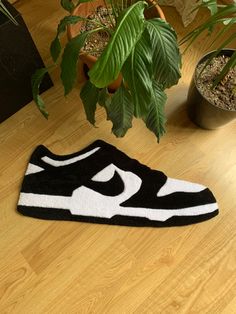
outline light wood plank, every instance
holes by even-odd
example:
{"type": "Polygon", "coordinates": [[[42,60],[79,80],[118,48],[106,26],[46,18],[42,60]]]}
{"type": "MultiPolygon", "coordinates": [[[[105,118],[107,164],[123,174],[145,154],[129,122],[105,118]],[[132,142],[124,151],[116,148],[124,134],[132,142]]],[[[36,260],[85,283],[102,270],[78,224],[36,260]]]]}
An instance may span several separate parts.
{"type": "MultiPolygon", "coordinates": [[[[65,100],[62,88],[58,81],[59,73],[55,72],[53,76],[55,86],[43,95],[51,116],[47,122],[40,114],[32,102],[0,125],[0,281],[0,313],[132,313],[219,313],[230,314],[235,313],[236,303],[236,176],[236,125],[233,123],[219,130],[211,131],[202,130],[188,120],[185,104],[188,87],[196,62],[207,49],[206,36],[202,36],[185,55],[183,61],[183,76],[179,84],[168,91],[168,102],[166,108],[168,119],[166,135],[158,145],[155,138],[145,127],[141,121],[134,120],[133,127],[124,139],[116,139],[110,132],[111,124],[105,120],[105,114],[101,108],[97,113],[97,129],[90,126],[86,120],[79,96],[79,92],[75,89],[65,100]],[[70,222],[44,221],[21,216],[15,211],[18,198],[20,186],[29,157],[36,145],[43,144],[57,154],[68,154],[79,150],[98,138],[109,142],[133,157],[153,168],[162,170],[172,177],[198,182],[207,185],[214,191],[220,205],[220,215],[213,219],[197,225],[163,229],[122,227],[70,222]]],[[[15,5],[23,15],[39,50],[46,63],[50,60],[48,46],[55,33],[56,24],[63,14],[57,0],[46,1],[40,0],[20,0],[15,5]]],[[[184,29],[175,9],[164,8],[167,18],[174,25],[180,37],[194,27],[195,23],[184,29]]],[[[198,14],[196,21],[203,20],[207,16],[205,11],[198,14]]]]}

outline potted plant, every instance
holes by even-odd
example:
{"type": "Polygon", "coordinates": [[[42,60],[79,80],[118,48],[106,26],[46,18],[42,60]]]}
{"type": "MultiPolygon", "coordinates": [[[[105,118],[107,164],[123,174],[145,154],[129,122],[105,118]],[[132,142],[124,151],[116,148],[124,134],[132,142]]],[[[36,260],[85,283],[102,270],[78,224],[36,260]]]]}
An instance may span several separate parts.
{"type": "MultiPolygon", "coordinates": [[[[35,45],[24,21],[20,13],[6,0],[2,0],[0,3],[0,123],[32,100],[31,81],[31,77],[37,68],[44,66],[43,62],[35,45]]],[[[40,90],[40,92],[44,91],[53,85],[48,75],[43,80],[40,90]]]]}
{"type": "Polygon", "coordinates": [[[228,32],[235,28],[236,20],[236,3],[218,6],[216,1],[203,1],[202,6],[207,6],[211,11],[211,17],[205,22],[201,24],[184,38],[183,37],[182,43],[190,41],[186,49],[190,46],[195,39],[203,32],[207,30],[212,32],[216,25],[222,24],[222,28],[213,39],[211,44],[215,43],[216,39],[222,38],[223,41],[217,49],[208,53],[200,59],[196,67],[189,90],[187,103],[188,113],[191,120],[196,124],[205,129],[215,129],[228,123],[236,118],[236,51],[233,49],[225,49],[230,43],[236,40],[236,36],[235,32],[228,32]]]}
{"type": "MultiPolygon", "coordinates": [[[[78,56],[84,60],[84,53],[91,56],[91,52],[85,51],[85,47],[89,42],[92,34],[99,34],[108,38],[106,45],[95,59],[96,63],[90,64],[86,61],[89,68],[88,79],[83,86],[80,94],[88,121],[95,125],[95,113],[97,104],[105,108],[108,117],[113,123],[112,132],[119,137],[124,136],[132,124],[133,116],[143,119],[149,129],[160,139],[165,130],[164,125],[165,121],[164,108],[166,100],[165,90],[178,82],[180,75],[181,58],[178,47],[176,34],[172,27],[162,18],[157,15],[158,10],[154,2],[140,1],[136,2],[106,0],[98,2],[87,0],[72,1],[61,0],[61,4],[68,14],[59,22],[56,36],[51,45],[51,54],[55,65],[59,64],[61,68],[61,78],[65,91],[66,96],[76,84],[78,56]],[[68,42],[63,48],[59,37],[68,30],[69,34],[68,42]],[[102,6],[107,15],[107,19],[97,16],[97,8],[102,6]],[[86,1],[86,8],[93,7],[93,13],[89,9],[88,14],[84,14],[83,6],[86,1]],[[118,79],[120,85],[115,91],[111,85],[118,79]],[[81,23],[85,29],[80,31],[81,23]]],[[[49,68],[38,69],[33,77],[32,82],[33,95],[36,103],[41,112],[47,117],[48,115],[43,101],[38,94],[38,89],[42,78],[49,68]]],[[[95,44],[94,50],[98,50],[95,44]]]]}

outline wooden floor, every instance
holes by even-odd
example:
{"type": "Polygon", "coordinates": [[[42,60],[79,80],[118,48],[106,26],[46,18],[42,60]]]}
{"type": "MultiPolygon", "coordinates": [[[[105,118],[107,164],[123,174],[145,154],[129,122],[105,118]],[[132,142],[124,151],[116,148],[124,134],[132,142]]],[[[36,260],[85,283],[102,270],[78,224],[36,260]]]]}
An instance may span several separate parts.
{"type": "MultiPolygon", "coordinates": [[[[206,50],[206,42],[202,39],[184,56],[183,69],[183,78],[177,86],[168,91],[168,101],[166,109],[168,120],[166,135],[158,145],[155,138],[140,121],[135,121],[133,127],[124,139],[116,139],[110,132],[111,125],[106,120],[103,110],[97,112],[97,129],[90,126],[86,121],[77,89],[65,99],[62,88],[58,83],[58,72],[53,75],[55,86],[43,95],[51,116],[47,122],[40,114],[32,102],[16,114],[0,125],[0,313],[183,313],[223,313],[232,314],[236,312],[236,123],[231,124],[219,130],[211,131],[202,130],[191,123],[186,114],[185,102],[189,83],[196,61],[206,50]],[[213,219],[196,225],[171,228],[137,228],[101,225],[72,222],[45,221],[21,216],[15,211],[21,183],[30,154],[38,144],[43,144],[57,154],[65,154],[77,151],[99,138],[113,144],[126,153],[153,168],[162,170],[171,177],[193,181],[209,186],[217,198],[221,213],[213,219]]],[[[48,45],[53,36],[56,24],[62,15],[58,0],[20,0],[16,6],[22,12],[45,63],[49,60],[48,45]]],[[[176,28],[181,37],[186,31],[181,25],[180,20],[173,9],[164,9],[168,19],[176,28]]]]}

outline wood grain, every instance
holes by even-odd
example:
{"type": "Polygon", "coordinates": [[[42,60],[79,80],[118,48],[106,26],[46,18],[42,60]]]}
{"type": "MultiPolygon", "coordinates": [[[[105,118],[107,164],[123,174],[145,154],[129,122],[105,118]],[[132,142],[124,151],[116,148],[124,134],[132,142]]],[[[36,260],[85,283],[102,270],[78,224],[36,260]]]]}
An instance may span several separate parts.
{"type": "MultiPolygon", "coordinates": [[[[55,86],[43,95],[51,116],[47,122],[40,114],[32,102],[0,125],[0,313],[141,313],[189,313],[232,314],[236,313],[236,143],[236,124],[232,123],[219,130],[207,131],[196,127],[187,117],[185,104],[188,87],[196,62],[208,49],[206,36],[202,36],[183,57],[183,76],[179,84],[168,91],[168,102],[165,110],[168,117],[167,133],[158,145],[156,139],[145,127],[141,121],[134,120],[133,127],[124,139],[116,139],[110,132],[111,124],[106,121],[104,111],[100,108],[96,115],[98,128],[93,128],[86,120],[79,96],[79,91],[75,89],[68,97],[64,98],[58,71],[52,74],[55,86]],[[77,151],[99,138],[109,142],[133,157],[155,169],[160,169],[172,177],[198,182],[207,185],[214,191],[220,206],[220,214],[214,219],[192,226],[159,229],[122,227],[69,222],[44,221],[21,216],[15,211],[21,183],[30,154],[38,144],[43,144],[57,154],[65,154],[77,151]]],[[[63,15],[57,0],[45,1],[41,0],[21,1],[16,3],[18,10],[22,13],[40,52],[46,64],[50,59],[48,49],[50,40],[54,37],[56,24],[63,15]]],[[[176,29],[180,37],[195,26],[196,22],[184,29],[174,8],[164,8],[167,19],[176,29]]],[[[204,19],[207,13],[202,11],[198,13],[196,21],[204,19]]]]}

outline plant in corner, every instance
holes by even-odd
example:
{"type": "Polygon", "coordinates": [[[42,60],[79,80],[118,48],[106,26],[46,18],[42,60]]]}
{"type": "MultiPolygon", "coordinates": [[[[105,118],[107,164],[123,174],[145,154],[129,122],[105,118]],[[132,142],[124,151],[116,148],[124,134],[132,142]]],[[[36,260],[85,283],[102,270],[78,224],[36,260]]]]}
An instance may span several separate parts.
{"type": "Polygon", "coordinates": [[[2,1],[3,0],[0,0],[0,13],[1,13],[10,20],[13,24],[18,25],[17,21],[16,20],[9,11],[2,1]]]}
{"type": "MultiPolygon", "coordinates": [[[[8,118],[32,100],[31,81],[31,77],[37,68],[45,66],[44,65],[22,16],[12,4],[6,0],[0,0],[0,123],[8,118]]],[[[44,91],[53,85],[48,75],[46,75],[41,85],[40,92],[44,91]]]]}
{"type": "MultiPolygon", "coordinates": [[[[77,1],[61,0],[61,5],[68,13],[59,23],[56,36],[51,45],[51,55],[55,65],[59,65],[61,69],[61,78],[66,96],[76,84],[78,58],[85,53],[84,47],[91,34],[98,33],[106,34],[109,41],[88,73],[88,79],[83,86],[80,94],[84,107],[87,119],[91,124],[95,125],[95,113],[97,105],[104,107],[108,118],[113,123],[112,132],[118,137],[122,137],[132,125],[132,117],[140,118],[145,122],[148,129],[155,133],[158,141],[165,131],[164,126],[165,122],[164,107],[166,100],[165,90],[178,82],[180,75],[181,58],[178,47],[176,34],[172,27],[164,20],[158,17],[148,18],[148,12],[155,6],[153,2],[139,1],[134,3],[121,0],[104,0],[104,6],[109,14],[109,26],[101,19],[80,15],[72,15],[83,2],[91,2],[91,6],[94,10],[95,4],[90,0],[81,0],[77,1]],[[79,33],[74,37],[69,39],[64,48],[61,45],[60,36],[65,33],[68,26],[83,22],[94,26],[79,33]],[[115,81],[120,76],[120,85],[113,93],[109,92],[109,85],[115,81]]],[[[48,116],[44,103],[38,92],[41,80],[44,75],[51,67],[38,70],[32,78],[32,88],[35,102],[44,116],[48,116]]]]}
{"type": "Polygon", "coordinates": [[[217,25],[221,25],[221,29],[217,33],[210,43],[210,47],[217,42],[221,38],[221,42],[216,50],[210,52],[204,56],[198,63],[195,70],[189,90],[187,103],[189,116],[193,122],[206,129],[214,129],[224,125],[236,118],[236,53],[235,49],[225,48],[230,44],[236,41],[236,34],[235,30],[236,22],[236,2],[226,5],[217,5],[217,0],[203,0],[200,7],[206,7],[210,9],[211,15],[206,21],[202,23],[195,29],[184,37],[181,43],[188,43],[187,49],[203,32],[208,31],[210,36],[217,25]]]}

